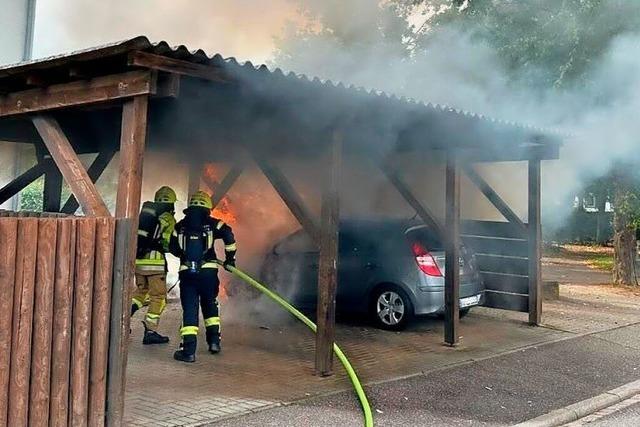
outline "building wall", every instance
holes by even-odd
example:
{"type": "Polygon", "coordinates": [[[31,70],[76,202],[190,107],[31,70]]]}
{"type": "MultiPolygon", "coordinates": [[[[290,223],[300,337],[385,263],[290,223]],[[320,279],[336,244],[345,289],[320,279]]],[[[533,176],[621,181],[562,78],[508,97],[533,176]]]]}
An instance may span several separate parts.
{"type": "Polygon", "coordinates": [[[25,36],[27,25],[27,10],[28,0],[2,0],[2,11],[0,14],[0,27],[2,30],[2,35],[0,38],[0,65],[13,63],[21,61],[23,56],[25,36]]]}

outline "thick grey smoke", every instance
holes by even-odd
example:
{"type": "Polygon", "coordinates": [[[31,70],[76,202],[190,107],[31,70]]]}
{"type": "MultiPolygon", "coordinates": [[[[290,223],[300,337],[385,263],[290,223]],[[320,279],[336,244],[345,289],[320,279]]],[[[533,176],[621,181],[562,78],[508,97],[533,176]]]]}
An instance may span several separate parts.
{"type": "MultiPolygon", "coordinates": [[[[572,136],[566,138],[560,161],[545,162],[543,195],[548,214],[544,219],[547,225],[558,225],[572,207],[567,201],[586,180],[603,175],[618,161],[636,159],[640,123],[634,119],[640,109],[640,33],[629,32],[614,39],[588,71],[587,82],[576,86],[541,91],[530,86],[531,78],[545,73],[531,68],[520,80],[507,72],[497,54],[489,45],[474,37],[470,28],[446,27],[434,32],[424,48],[409,57],[387,38],[379,36],[388,27],[392,29],[396,18],[379,11],[379,2],[363,1],[348,2],[299,0],[313,17],[335,14],[345,17],[344,22],[334,17],[336,29],[284,36],[282,50],[273,64],[300,72],[377,89],[427,102],[443,104],[505,120],[560,130],[572,136]],[[345,39],[350,41],[349,46],[344,46],[345,39]],[[383,28],[382,32],[370,29],[383,28]]],[[[525,200],[516,193],[524,192],[526,175],[514,165],[503,164],[483,167],[483,173],[505,198],[516,201],[515,210],[526,217],[525,200]],[[514,177],[523,178],[519,183],[514,177]]],[[[612,20],[621,19],[613,4],[601,17],[596,32],[617,26],[612,20]]],[[[636,7],[628,4],[629,13],[640,12],[636,7]]],[[[569,25],[556,19],[552,25],[569,25]]],[[[552,31],[542,25],[539,31],[552,31]]],[[[481,202],[477,194],[474,200],[481,202]]]]}

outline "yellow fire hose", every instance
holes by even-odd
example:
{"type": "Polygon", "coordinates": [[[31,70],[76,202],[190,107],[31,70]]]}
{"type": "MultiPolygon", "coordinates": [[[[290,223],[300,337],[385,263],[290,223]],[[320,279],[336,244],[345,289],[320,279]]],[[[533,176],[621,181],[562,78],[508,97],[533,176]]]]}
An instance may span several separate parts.
{"type": "MultiPolygon", "coordinates": [[[[232,266],[226,266],[229,271],[259,291],[266,295],[285,309],[316,333],[318,327],[312,321],[275,292],[269,289],[242,271],[232,266]]],[[[364,415],[364,423],[365,427],[373,427],[373,418],[371,408],[366,395],[354,369],[345,355],[335,342],[333,348],[334,352],[344,367],[351,381],[360,402],[364,415]]]]}

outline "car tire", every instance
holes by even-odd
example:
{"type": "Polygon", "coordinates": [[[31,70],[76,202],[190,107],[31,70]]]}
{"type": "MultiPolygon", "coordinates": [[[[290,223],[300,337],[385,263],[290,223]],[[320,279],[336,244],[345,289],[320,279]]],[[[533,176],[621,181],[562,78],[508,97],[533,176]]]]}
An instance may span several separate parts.
{"type": "Polygon", "coordinates": [[[470,311],[470,308],[459,309],[459,318],[461,319],[467,315],[470,311]]]}
{"type": "Polygon", "coordinates": [[[369,311],[371,319],[375,326],[382,329],[395,331],[404,330],[414,317],[414,308],[412,302],[405,291],[398,286],[391,284],[385,284],[378,287],[372,292],[369,311]]]}

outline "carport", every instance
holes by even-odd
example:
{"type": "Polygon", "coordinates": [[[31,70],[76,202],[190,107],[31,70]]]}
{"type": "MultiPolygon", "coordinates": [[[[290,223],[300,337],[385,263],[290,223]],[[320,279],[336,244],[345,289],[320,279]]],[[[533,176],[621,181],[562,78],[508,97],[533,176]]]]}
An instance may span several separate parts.
{"type": "MultiPolygon", "coordinates": [[[[152,44],[145,37],[37,61],[0,68],[0,141],[34,144],[39,162],[0,190],[0,203],[9,199],[44,174],[44,212],[73,215],[79,206],[86,217],[112,216],[94,184],[116,153],[120,152],[119,175],[114,216],[118,221],[115,233],[111,295],[106,402],[106,419],[109,426],[121,424],[129,323],[129,294],[133,278],[135,230],[141,195],[144,150],[171,150],[180,161],[191,163],[191,188],[196,187],[204,161],[226,162],[230,167],[227,176],[215,187],[214,202],[219,202],[251,161],[257,165],[301,225],[320,248],[315,373],[324,376],[333,372],[332,346],[335,332],[335,299],[337,283],[338,224],[340,212],[341,171],[345,154],[374,163],[422,220],[441,234],[446,245],[445,292],[445,343],[454,347],[458,341],[460,239],[476,251],[486,285],[485,304],[494,307],[529,312],[529,324],[538,325],[541,317],[540,240],[540,161],[559,158],[559,137],[543,130],[497,121],[445,107],[424,104],[379,93],[259,67],[181,47],[173,48],[164,42],[152,44]],[[446,162],[446,212],[443,223],[414,193],[420,182],[407,182],[394,162],[395,155],[415,151],[446,162]],[[473,167],[473,163],[517,161],[528,162],[528,203],[528,222],[523,221],[473,167]],[[317,218],[276,163],[282,152],[297,157],[301,163],[313,157],[327,163],[322,181],[321,216],[317,218]],[[460,179],[464,173],[505,218],[504,222],[460,222],[460,179]],[[86,171],[78,154],[95,153],[97,157],[86,171]],[[61,200],[63,179],[74,194],[67,200],[61,200]]],[[[25,393],[11,377],[1,394],[25,393]]],[[[2,271],[10,271],[13,260],[8,259],[2,271]]],[[[105,308],[94,302],[93,313],[105,308]]],[[[88,416],[85,408],[73,416],[88,416]]],[[[2,290],[14,285],[5,280],[2,290]]],[[[9,372],[8,362],[0,370],[9,372]]]]}

